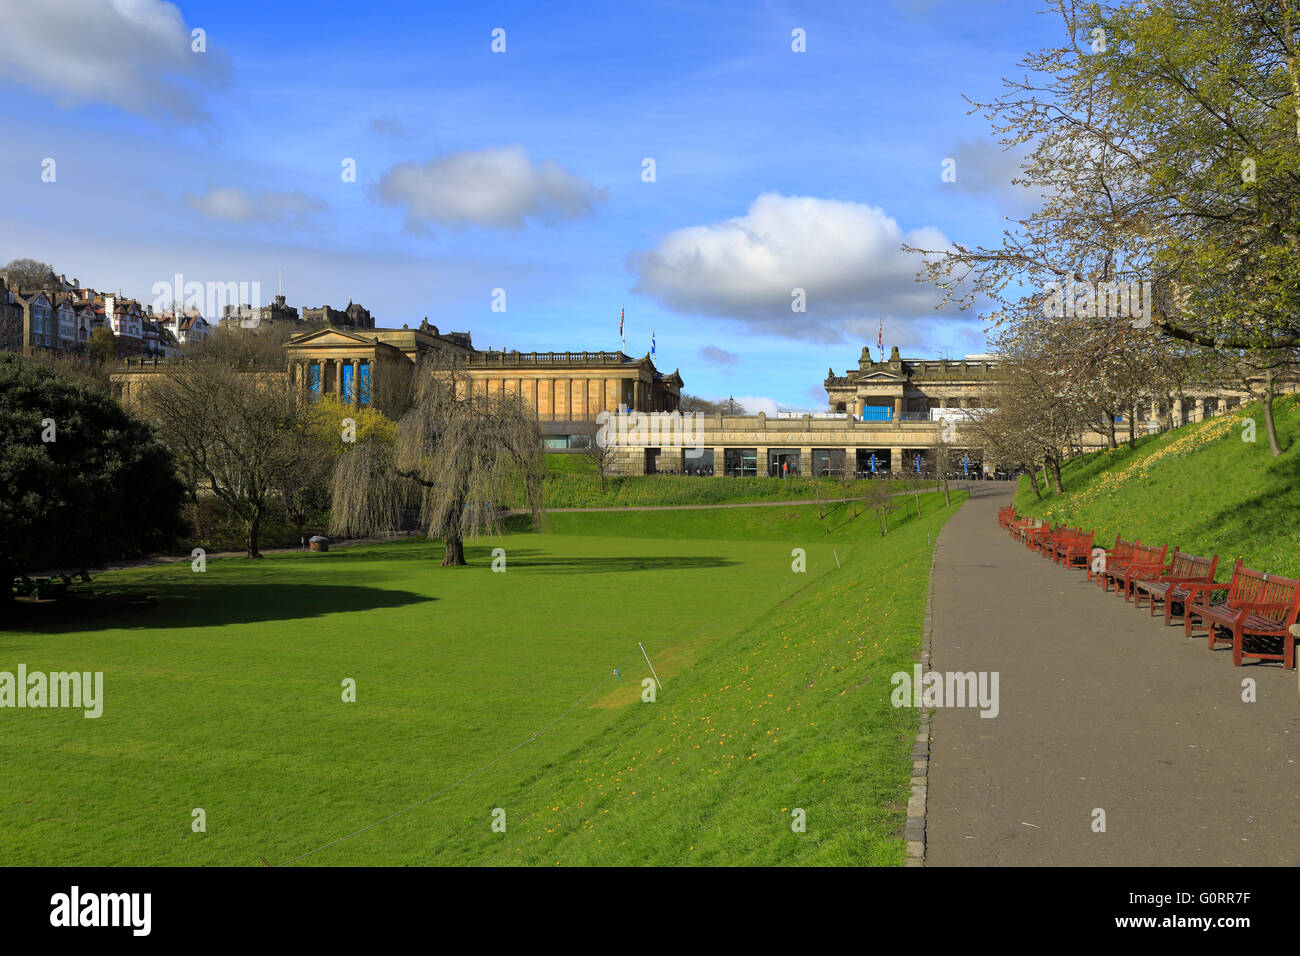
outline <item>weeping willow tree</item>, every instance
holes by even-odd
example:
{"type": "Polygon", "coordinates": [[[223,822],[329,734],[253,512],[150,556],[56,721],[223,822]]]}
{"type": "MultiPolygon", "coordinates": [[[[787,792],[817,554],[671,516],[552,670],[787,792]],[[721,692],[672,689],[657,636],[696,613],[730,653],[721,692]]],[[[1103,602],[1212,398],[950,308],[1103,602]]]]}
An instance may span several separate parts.
{"type": "Polygon", "coordinates": [[[391,439],[376,435],[350,445],[338,459],[333,475],[331,530],[332,534],[366,536],[398,529],[404,508],[418,501],[421,526],[430,538],[443,538],[445,549],[442,566],[465,566],[464,539],[500,532],[505,511],[501,504],[522,490],[535,521],[541,521],[543,467],[540,434],[533,411],[518,393],[489,392],[471,381],[463,365],[442,354],[421,358],[413,375],[409,404],[391,439]]]}

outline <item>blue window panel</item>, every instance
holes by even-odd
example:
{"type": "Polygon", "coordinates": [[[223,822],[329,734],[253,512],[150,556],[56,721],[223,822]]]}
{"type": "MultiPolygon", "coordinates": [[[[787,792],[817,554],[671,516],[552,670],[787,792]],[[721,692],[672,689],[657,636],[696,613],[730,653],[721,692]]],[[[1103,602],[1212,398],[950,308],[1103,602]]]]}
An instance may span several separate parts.
{"type": "Polygon", "coordinates": [[[361,364],[359,370],[359,376],[360,380],[359,385],[360,405],[370,405],[371,397],[370,363],[366,362],[361,364]]]}
{"type": "Polygon", "coordinates": [[[319,363],[311,363],[309,366],[309,391],[319,394],[321,391],[321,367],[319,363]]]}
{"type": "Polygon", "coordinates": [[[342,367],[343,376],[342,383],[343,398],[346,403],[352,403],[354,399],[353,393],[354,377],[354,366],[349,362],[345,362],[342,367]]]}

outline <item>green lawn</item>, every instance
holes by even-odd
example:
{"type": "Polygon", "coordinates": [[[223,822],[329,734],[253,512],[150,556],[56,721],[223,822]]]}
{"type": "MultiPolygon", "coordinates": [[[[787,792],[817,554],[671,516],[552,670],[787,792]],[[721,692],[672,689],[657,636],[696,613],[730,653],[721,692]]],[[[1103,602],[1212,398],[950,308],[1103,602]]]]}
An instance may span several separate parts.
{"type": "Polygon", "coordinates": [[[1260,405],[1251,405],[1230,416],[1216,418],[1139,441],[1136,448],[1121,447],[1070,461],[1061,469],[1065,496],[1048,495],[1036,502],[1027,478],[1022,478],[1016,501],[1019,512],[1096,530],[1096,544],[1109,547],[1117,535],[1203,554],[1220,554],[1220,578],[1227,579],[1236,556],[1241,555],[1248,565],[1277,574],[1300,575],[1300,396],[1291,396],[1274,403],[1283,456],[1272,458],[1267,444],[1260,405]],[[1250,437],[1246,419],[1255,420],[1254,441],[1242,440],[1250,437]]]}
{"type": "Polygon", "coordinates": [[[893,515],[889,537],[879,538],[872,517],[840,507],[826,524],[812,507],[552,516],[548,534],[516,533],[468,547],[469,569],[440,569],[441,545],[421,540],[306,555],[214,560],[198,575],[185,563],[99,576],[97,589],[144,591],[159,598],[159,607],[31,631],[0,631],[0,670],[103,670],[105,711],[97,721],[70,710],[1,710],[0,864],[226,864],[287,861],[459,782],[545,727],[545,733],[429,802],[303,861],[309,864],[900,864],[915,713],[891,708],[889,676],[917,659],[931,544],[950,512],[934,494],[923,496],[921,518],[893,515]],[[649,674],[636,643],[641,640],[665,685],[656,703],[640,702],[641,680],[649,674]],[[807,573],[791,572],[793,547],[807,549],[807,573]],[[489,570],[493,547],[506,549],[507,573],[489,570]],[[191,809],[206,810],[207,833],[191,833],[191,809]],[[341,702],[343,678],[356,679],[358,702],[341,702]],[[791,809],[807,811],[807,833],[791,831],[791,809]],[[492,832],[492,810],[506,811],[506,833],[492,832]]]}

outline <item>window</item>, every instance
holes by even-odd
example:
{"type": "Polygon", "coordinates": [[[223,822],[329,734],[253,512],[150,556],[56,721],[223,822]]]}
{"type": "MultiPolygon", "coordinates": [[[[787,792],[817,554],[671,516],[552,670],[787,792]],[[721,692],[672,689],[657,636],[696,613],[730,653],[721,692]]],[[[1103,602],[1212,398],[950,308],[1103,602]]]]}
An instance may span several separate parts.
{"type": "Polygon", "coordinates": [[[354,365],[350,362],[345,362],[342,366],[342,385],[343,399],[345,403],[352,403],[354,399],[353,393],[354,379],[354,365]]]}
{"type": "Polygon", "coordinates": [[[757,448],[726,448],[724,452],[724,472],[727,476],[748,477],[757,476],[757,448]]]}
{"type": "Polygon", "coordinates": [[[768,450],[767,474],[771,477],[783,477],[796,475],[800,474],[800,451],[796,448],[772,448],[768,450]]]}
{"type": "Polygon", "coordinates": [[[359,368],[359,404],[368,406],[371,402],[371,379],[370,374],[371,370],[369,362],[362,362],[359,368]]]}
{"type": "Polygon", "coordinates": [[[837,477],[842,474],[845,466],[845,449],[813,449],[812,453],[813,459],[813,474],[818,477],[828,476],[837,477]]]}
{"type": "Polygon", "coordinates": [[[712,475],[714,467],[714,448],[686,448],[684,452],[683,468],[685,473],[689,475],[712,475]]]}

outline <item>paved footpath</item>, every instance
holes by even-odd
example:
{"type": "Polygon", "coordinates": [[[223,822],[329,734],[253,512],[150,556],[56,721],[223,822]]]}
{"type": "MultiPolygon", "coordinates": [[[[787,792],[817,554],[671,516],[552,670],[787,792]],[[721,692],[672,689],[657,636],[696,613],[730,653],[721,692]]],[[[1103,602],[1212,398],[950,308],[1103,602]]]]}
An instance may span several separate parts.
{"type": "Polygon", "coordinates": [[[1296,675],[1273,664],[1233,667],[1230,649],[1210,653],[1205,639],[1185,640],[1181,631],[1086,582],[1082,571],[1066,571],[1014,541],[997,525],[996,507],[1010,503],[1009,488],[978,488],[941,532],[935,564],[931,666],[935,671],[999,671],[1000,714],[982,719],[977,709],[937,709],[933,715],[925,855],[928,865],[1295,865],[1300,862],[1300,714],[1296,675]],[[1257,703],[1242,702],[1242,680],[1256,679],[1257,703]],[[1106,833],[1092,832],[1093,811],[1105,810],[1106,833]]]}

